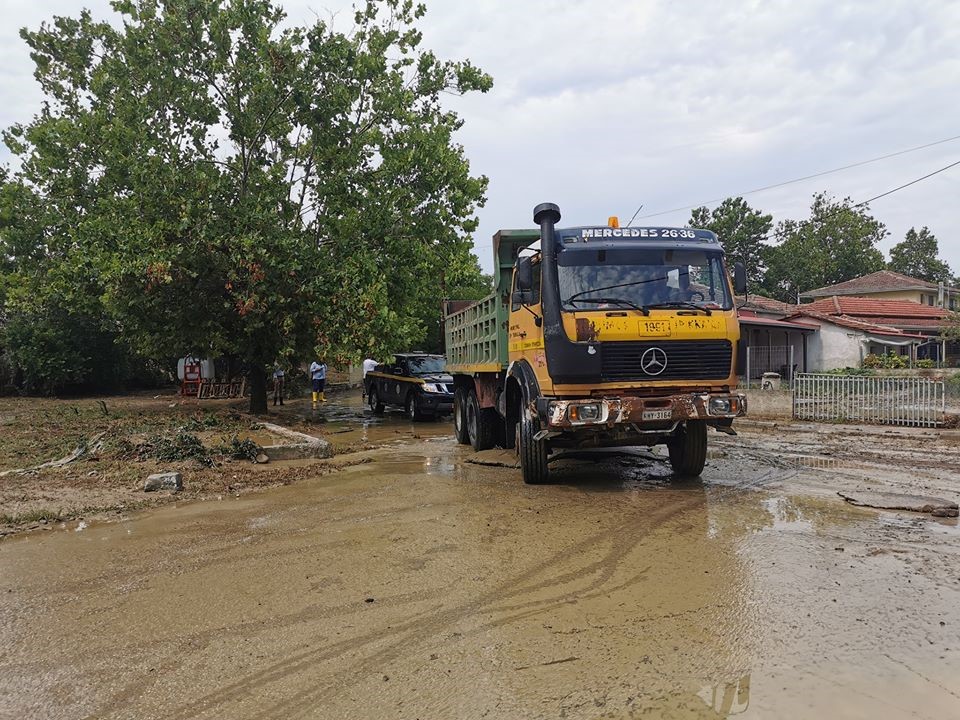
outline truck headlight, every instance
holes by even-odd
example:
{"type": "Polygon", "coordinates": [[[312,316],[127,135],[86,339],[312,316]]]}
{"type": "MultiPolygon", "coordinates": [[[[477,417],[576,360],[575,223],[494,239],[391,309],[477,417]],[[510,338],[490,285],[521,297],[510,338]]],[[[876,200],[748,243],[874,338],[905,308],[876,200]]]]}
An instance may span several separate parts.
{"type": "Polygon", "coordinates": [[[424,383],[422,387],[425,392],[430,393],[438,393],[443,391],[434,383],[424,383]]]}
{"type": "Polygon", "coordinates": [[[603,414],[603,409],[599,403],[587,403],[583,404],[573,404],[568,407],[568,416],[571,422],[578,423],[587,423],[601,421],[603,414]]]}
{"type": "Polygon", "coordinates": [[[733,410],[731,400],[728,398],[718,397],[710,398],[709,407],[709,413],[712,415],[729,415],[733,410]]]}

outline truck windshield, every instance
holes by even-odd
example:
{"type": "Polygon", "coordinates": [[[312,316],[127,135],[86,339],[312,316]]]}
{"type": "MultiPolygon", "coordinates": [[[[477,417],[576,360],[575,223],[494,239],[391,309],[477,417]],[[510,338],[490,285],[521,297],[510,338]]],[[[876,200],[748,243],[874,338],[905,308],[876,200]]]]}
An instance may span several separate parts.
{"type": "Polygon", "coordinates": [[[442,373],[445,371],[445,358],[441,357],[411,357],[409,360],[409,368],[412,375],[420,375],[442,373]]]}
{"type": "Polygon", "coordinates": [[[602,307],[642,308],[692,304],[707,309],[730,309],[733,305],[721,253],[697,250],[652,249],[565,249],[558,256],[558,270],[561,305],[566,311],[595,309],[602,307]]]}

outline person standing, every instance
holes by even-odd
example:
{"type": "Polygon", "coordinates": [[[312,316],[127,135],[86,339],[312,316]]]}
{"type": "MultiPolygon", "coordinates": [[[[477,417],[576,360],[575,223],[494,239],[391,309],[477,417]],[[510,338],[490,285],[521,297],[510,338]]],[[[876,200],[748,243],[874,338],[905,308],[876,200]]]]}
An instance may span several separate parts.
{"type": "Polygon", "coordinates": [[[279,363],[276,363],[274,368],[273,377],[273,391],[274,389],[273,402],[274,406],[278,405],[283,406],[283,394],[285,379],[285,373],[279,363]]]}
{"type": "Polygon", "coordinates": [[[315,405],[319,400],[326,403],[325,396],[325,383],[327,367],[325,363],[321,361],[313,361],[310,367],[310,372],[312,384],[312,401],[315,405]]]}
{"type": "Polygon", "coordinates": [[[362,382],[362,397],[366,398],[366,386],[365,379],[368,373],[374,370],[378,364],[377,361],[368,357],[362,361],[362,378],[364,382],[362,382]]]}

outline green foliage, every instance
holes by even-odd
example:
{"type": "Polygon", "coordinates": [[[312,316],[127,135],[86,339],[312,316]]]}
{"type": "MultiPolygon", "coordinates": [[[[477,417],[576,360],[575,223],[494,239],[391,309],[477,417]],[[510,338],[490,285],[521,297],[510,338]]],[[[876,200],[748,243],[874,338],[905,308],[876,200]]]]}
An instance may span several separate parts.
{"type": "Polygon", "coordinates": [[[956,311],[952,311],[944,318],[943,323],[940,329],[940,338],[949,342],[955,342],[960,341],[960,312],[956,311]]]}
{"type": "Polygon", "coordinates": [[[222,452],[235,460],[246,460],[253,463],[262,452],[262,447],[252,440],[248,438],[241,440],[235,435],[229,445],[222,448],[222,452]]]}
{"type": "Polygon", "coordinates": [[[879,355],[873,354],[869,354],[863,358],[863,367],[874,369],[902,369],[907,368],[909,363],[907,356],[896,354],[891,351],[887,351],[887,353],[879,355]]]}
{"type": "Polygon", "coordinates": [[[68,392],[113,391],[130,385],[153,386],[164,381],[163,373],[135,355],[121,339],[115,328],[101,318],[75,312],[58,304],[10,313],[0,331],[0,388],[31,394],[53,395],[68,392]]]}
{"type": "Polygon", "coordinates": [[[179,431],[172,434],[156,434],[151,436],[144,442],[134,445],[125,442],[121,443],[119,454],[122,457],[134,457],[139,460],[153,458],[162,462],[193,460],[206,467],[212,467],[215,462],[209,451],[202,443],[199,437],[189,432],[179,431]]]}
{"type": "Polygon", "coordinates": [[[814,195],[809,218],[801,221],[787,220],[778,224],[775,234],[776,246],[771,249],[768,256],[768,267],[763,286],[775,298],[788,302],[796,302],[799,294],[813,289],[838,283],[883,269],[885,265],[882,254],[875,245],[888,234],[884,225],[869,215],[866,208],[855,207],[849,198],[839,202],[832,200],[825,192],[814,195]]]}
{"type": "Polygon", "coordinates": [[[769,247],[764,242],[772,226],[772,217],[754,209],[740,197],[726,199],[711,212],[705,206],[692,210],[689,226],[693,227],[707,229],[716,233],[725,250],[729,263],[743,262],[746,267],[749,285],[754,288],[759,288],[766,270],[766,257],[769,247]]]}
{"type": "Polygon", "coordinates": [[[935,368],[936,364],[934,360],[927,358],[921,359],[916,362],[916,367],[922,369],[928,369],[935,368]]]}
{"type": "Polygon", "coordinates": [[[942,282],[949,285],[953,283],[953,274],[948,264],[939,259],[938,239],[924,226],[918,231],[914,228],[910,228],[905,235],[905,239],[891,248],[888,269],[933,283],[942,282]]]}
{"type": "Polygon", "coordinates": [[[0,237],[0,257],[16,257],[7,286],[27,288],[6,298],[8,307],[29,307],[38,297],[70,297],[70,306],[108,313],[138,350],[151,357],[188,354],[240,356],[251,369],[252,409],[265,410],[264,369],[278,357],[303,358],[319,353],[335,364],[408,345],[424,339],[423,298],[441,296],[437,267],[468,268],[473,262],[468,241],[488,181],[472,176],[462,148],[452,138],[462,121],[440,106],[442,93],[487,92],[493,81],[468,62],[445,62],[423,48],[416,25],[425,9],[407,0],[371,0],[358,6],[354,27],[342,34],[320,20],[307,27],[289,27],[279,6],[267,0],[120,0],[112,5],[121,16],[111,23],[95,22],[88,11],[24,32],[47,103],[30,124],[11,127],[4,139],[23,164],[3,192],[10,222],[0,237]]]}

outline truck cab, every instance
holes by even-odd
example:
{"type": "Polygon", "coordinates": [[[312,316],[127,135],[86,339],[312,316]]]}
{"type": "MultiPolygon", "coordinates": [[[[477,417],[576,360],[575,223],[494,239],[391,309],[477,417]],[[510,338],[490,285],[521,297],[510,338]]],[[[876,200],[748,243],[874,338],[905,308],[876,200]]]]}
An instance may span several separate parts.
{"type": "MultiPolygon", "coordinates": [[[[739,329],[724,252],[715,234],[706,230],[661,227],[619,228],[615,221],[603,226],[555,228],[560,209],[548,203],[535,210],[538,231],[502,231],[494,237],[498,261],[499,339],[499,368],[492,363],[471,366],[461,361],[477,351],[458,347],[458,337],[467,339],[472,333],[457,333],[457,318],[449,317],[448,350],[456,389],[454,415],[458,439],[478,447],[495,441],[517,449],[526,482],[547,481],[550,456],[559,449],[666,444],[676,474],[699,475],[705,464],[708,427],[731,433],[733,419],[746,413],[745,397],[736,391],[739,329]]],[[[734,269],[738,285],[745,282],[741,265],[734,269]]]]}

